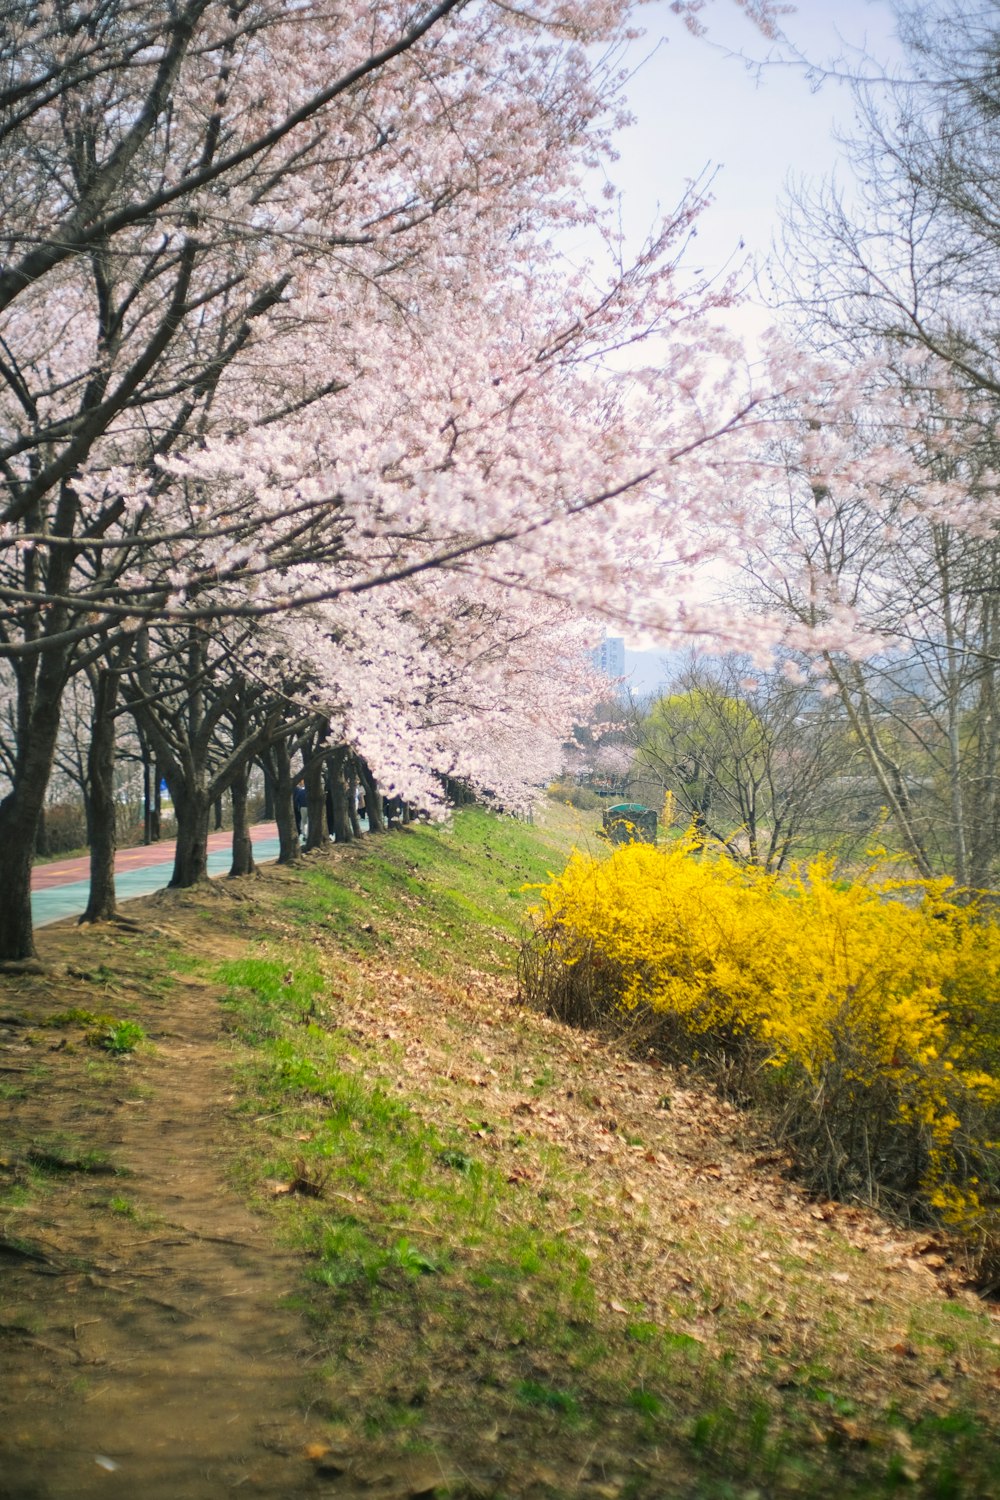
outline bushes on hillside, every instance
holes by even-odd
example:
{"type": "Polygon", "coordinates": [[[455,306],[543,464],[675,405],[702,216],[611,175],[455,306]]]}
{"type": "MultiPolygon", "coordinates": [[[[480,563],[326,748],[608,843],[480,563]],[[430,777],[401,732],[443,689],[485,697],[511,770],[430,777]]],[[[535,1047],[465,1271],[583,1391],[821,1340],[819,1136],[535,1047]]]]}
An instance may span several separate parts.
{"type": "Polygon", "coordinates": [[[85,815],[81,805],[70,803],[59,803],[46,805],[39,821],[35,853],[41,857],[49,857],[84,849],[87,844],[87,831],[85,815]]]}
{"type": "Polygon", "coordinates": [[[563,875],[544,887],[522,958],[522,992],[528,999],[576,1025],[612,1021],[633,1030],[669,1059],[707,1067],[732,1092],[765,1109],[818,1191],[885,1200],[949,1222],[986,1248],[1000,1230],[1000,927],[949,898],[948,884],[886,879],[873,870],[851,883],[836,880],[823,859],[780,879],[723,859],[696,858],[691,844],[667,848],[629,844],[601,862],[575,854],[563,875]]]}
{"type": "Polygon", "coordinates": [[[604,806],[601,796],[590,787],[579,785],[571,780],[565,778],[551,783],[547,788],[548,794],[554,800],[567,803],[578,810],[592,811],[604,806]]]}

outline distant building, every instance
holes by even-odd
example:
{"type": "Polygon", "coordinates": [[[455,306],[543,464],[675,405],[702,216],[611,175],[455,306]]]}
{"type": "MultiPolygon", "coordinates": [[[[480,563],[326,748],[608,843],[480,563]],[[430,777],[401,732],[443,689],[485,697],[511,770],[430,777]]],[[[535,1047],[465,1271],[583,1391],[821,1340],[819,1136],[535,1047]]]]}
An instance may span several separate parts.
{"type": "Polygon", "coordinates": [[[599,646],[592,651],[591,658],[596,669],[611,680],[622,677],[625,671],[624,650],[624,639],[620,637],[605,637],[599,646]]]}

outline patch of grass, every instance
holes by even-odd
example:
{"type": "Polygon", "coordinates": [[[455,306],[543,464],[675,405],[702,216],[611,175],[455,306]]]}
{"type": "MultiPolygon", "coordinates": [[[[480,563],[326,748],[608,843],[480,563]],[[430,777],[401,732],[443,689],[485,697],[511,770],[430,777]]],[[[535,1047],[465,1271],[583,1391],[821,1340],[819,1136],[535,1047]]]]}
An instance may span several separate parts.
{"type": "Polygon", "coordinates": [[[38,1023],[45,1027],[57,1029],[86,1028],[98,1026],[108,1026],[115,1023],[110,1015],[96,1013],[83,1007],[73,1007],[56,1013],[38,1023]]]}
{"type": "Polygon", "coordinates": [[[17,1209],[30,1204],[32,1197],[32,1191],[27,1183],[15,1180],[0,1184],[0,1209],[17,1209]]]}
{"type": "Polygon", "coordinates": [[[321,863],[304,868],[297,888],[283,899],[282,907],[295,924],[363,955],[404,954],[429,973],[447,975],[472,965],[492,974],[511,968],[505,945],[515,943],[533,894],[531,888],[564,862],[569,841],[564,833],[553,842],[528,825],[474,808],[461,809],[445,827],[414,824],[394,835],[365,841],[363,858],[341,859],[333,867],[321,863]]]}
{"type": "Polygon", "coordinates": [[[631,1407],[645,1416],[654,1417],[660,1416],[664,1409],[664,1404],[661,1399],[651,1392],[642,1387],[637,1387],[628,1393],[628,1402],[631,1407]]]}
{"type": "Polygon", "coordinates": [[[129,1019],[118,1019],[109,1014],[97,1013],[83,1007],[73,1007],[50,1016],[39,1024],[49,1028],[65,1030],[76,1028],[83,1029],[87,1043],[113,1055],[122,1055],[134,1051],[137,1046],[146,1041],[146,1034],[141,1024],[129,1019]]]}
{"type": "Polygon", "coordinates": [[[136,1221],[139,1217],[139,1211],[134,1203],[123,1195],[116,1194],[109,1199],[106,1206],[110,1212],[124,1218],[136,1221]]]}
{"type": "MultiPolygon", "coordinates": [[[[566,1433],[599,1430],[598,1412],[610,1403],[638,1440],[677,1443],[664,1423],[667,1395],[641,1402],[634,1390],[679,1391],[700,1382],[707,1368],[699,1340],[633,1321],[631,1339],[603,1327],[588,1255],[551,1227],[548,1190],[525,1193],[488,1160],[489,1132],[469,1134],[424,1120],[418,1110],[370,1074],[371,1059],[327,1018],[320,971],[283,953],[223,966],[230,1023],[246,1050],[241,1070],[246,1110],[258,1124],[242,1169],[262,1197],[269,1181],[282,1189],[275,1203],[285,1237],[311,1256],[309,1312],[321,1337],[343,1352],[375,1341],[385,1359],[461,1373],[441,1376],[450,1403],[466,1413],[458,1425],[481,1422],[478,1390],[495,1386],[513,1393],[525,1442],[540,1441],[555,1416],[566,1433]],[[413,1320],[425,1330],[418,1357],[407,1347],[405,1329],[413,1320]],[[523,1366],[541,1361],[559,1370],[561,1379],[547,1379],[523,1366]],[[294,1184],[321,1182],[316,1198],[294,1184]]],[[[739,1434],[743,1450],[753,1450],[752,1429],[739,1434]]],[[[544,1158],[549,1180],[558,1169],[552,1152],[544,1158]]]]}
{"type": "Polygon", "coordinates": [[[66,1138],[54,1138],[50,1140],[37,1140],[23,1150],[22,1159],[32,1167],[44,1174],[118,1175],[119,1170],[107,1153],[97,1148],[86,1147],[66,1138]]]}
{"type": "Polygon", "coordinates": [[[580,1418],[580,1406],[576,1397],[567,1392],[555,1389],[533,1379],[519,1381],[516,1388],[517,1399],[526,1405],[544,1409],[564,1417],[573,1422],[578,1422],[580,1418]]]}
{"type": "Polygon", "coordinates": [[[88,1038],[94,1045],[115,1056],[120,1056],[132,1052],[142,1043],[146,1041],[146,1033],[139,1023],[130,1020],[114,1021],[110,1026],[104,1027],[89,1034],[88,1038]]]}

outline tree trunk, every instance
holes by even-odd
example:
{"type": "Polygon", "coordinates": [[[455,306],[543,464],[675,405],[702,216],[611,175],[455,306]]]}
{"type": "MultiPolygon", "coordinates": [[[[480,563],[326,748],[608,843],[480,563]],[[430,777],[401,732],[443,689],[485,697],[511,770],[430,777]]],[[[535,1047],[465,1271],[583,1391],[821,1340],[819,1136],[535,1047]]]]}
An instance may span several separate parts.
{"type": "Polygon", "coordinates": [[[0,962],[35,958],[31,911],[31,869],[37,833],[54,757],[60,718],[60,706],[65,679],[64,654],[52,651],[43,658],[33,692],[30,713],[21,734],[14,783],[10,792],[0,802],[0,962]]]}
{"type": "Polygon", "coordinates": [[[296,863],[300,855],[301,844],[296,825],[293,801],[293,784],[289,746],[287,738],[282,737],[264,748],[260,753],[261,763],[265,769],[266,782],[272,789],[272,815],[277,825],[279,841],[278,863],[285,865],[296,863]]]}
{"type": "Polygon", "coordinates": [[[329,787],[332,800],[332,811],[333,835],[336,843],[347,843],[353,841],[354,836],[348,806],[348,786],[345,774],[347,751],[342,748],[335,752],[329,757],[328,766],[329,787]]]}
{"type": "Polygon", "coordinates": [[[35,956],[30,899],[30,889],[33,858],[33,829],[27,834],[28,819],[21,808],[7,806],[13,799],[12,795],[0,804],[0,888],[4,892],[0,907],[0,961],[24,960],[35,956]]]}
{"type": "Polygon", "coordinates": [[[230,877],[253,874],[256,868],[253,856],[248,810],[249,765],[245,764],[233,780],[231,788],[233,819],[232,862],[230,877]]]}
{"type": "Polygon", "coordinates": [[[142,750],[143,782],[143,843],[148,846],[152,841],[152,776],[150,762],[144,744],[142,750]]]}
{"type": "Polygon", "coordinates": [[[935,873],[917,828],[910,796],[901,767],[885,749],[878,733],[871,697],[859,665],[853,662],[844,674],[838,670],[829,653],[824,653],[824,659],[832,680],[838,689],[846,714],[882,790],[899,835],[922,878],[931,879],[935,873]]]}
{"type": "Polygon", "coordinates": [[[364,792],[366,810],[369,832],[375,834],[383,834],[387,831],[382,811],[382,798],[376,779],[365,761],[361,760],[358,764],[358,773],[364,792]]]}
{"type": "Polygon", "coordinates": [[[214,806],[214,831],[222,831],[224,821],[223,812],[223,799],[221,795],[215,799],[214,806]]]}
{"type": "Polygon", "coordinates": [[[287,739],[281,739],[272,748],[272,763],[274,771],[275,804],[274,813],[279,835],[279,864],[291,864],[297,862],[301,852],[301,844],[295,821],[293,798],[293,782],[291,770],[291,759],[287,739]]]}
{"type": "Polygon", "coordinates": [[[983,602],[979,627],[981,662],[977,699],[970,713],[978,727],[972,775],[974,815],[972,820],[969,882],[974,891],[989,887],[994,879],[1000,824],[997,814],[998,802],[998,761],[1000,757],[1000,714],[997,696],[997,663],[1000,650],[1000,612],[996,591],[992,589],[983,602]]]}
{"type": "Polygon", "coordinates": [[[154,760],[154,775],[153,800],[151,822],[151,841],[156,842],[162,838],[162,774],[159,762],[154,760]]]}
{"type": "Polygon", "coordinates": [[[358,807],[359,782],[356,765],[352,764],[346,778],[347,792],[347,808],[354,839],[362,839],[363,833],[358,807]]]}
{"type": "Polygon", "coordinates": [[[171,789],[177,823],[177,836],[173,871],[169,888],[189,888],[208,878],[207,873],[207,848],[212,802],[203,789],[191,790],[178,785],[171,789]]]}
{"type": "Polygon", "coordinates": [[[324,781],[324,761],[322,756],[313,756],[305,767],[305,786],[307,794],[307,820],[308,824],[306,846],[307,851],[322,847],[327,843],[326,824],[326,797],[324,781]]]}
{"type": "Polygon", "coordinates": [[[93,719],[87,766],[87,800],[90,846],[90,886],[87,906],[80,922],[111,921],[117,914],[114,865],[117,842],[113,782],[115,759],[115,714],[119,684],[118,673],[102,667],[97,673],[93,685],[93,719]]]}
{"type": "Polygon", "coordinates": [[[263,816],[265,821],[276,820],[275,799],[275,785],[271,769],[266,759],[262,757],[260,763],[264,781],[264,805],[263,816]]]}
{"type": "Polygon", "coordinates": [[[932,527],[941,599],[940,604],[944,654],[944,690],[948,753],[948,790],[954,875],[957,885],[966,890],[969,884],[969,858],[967,840],[964,777],[965,743],[969,711],[965,665],[965,646],[954,616],[956,601],[951,574],[951,530],[946,527],[932,527]]]}

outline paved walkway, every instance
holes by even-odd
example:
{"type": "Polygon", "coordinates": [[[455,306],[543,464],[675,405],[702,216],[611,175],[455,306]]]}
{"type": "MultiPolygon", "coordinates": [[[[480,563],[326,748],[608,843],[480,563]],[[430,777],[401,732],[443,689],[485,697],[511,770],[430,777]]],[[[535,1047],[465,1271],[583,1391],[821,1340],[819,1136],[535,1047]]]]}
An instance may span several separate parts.
{"type": "MultiPolygon", "coordinates": [[[[85,910],[89,892],[89,858],[81,857],[36,866],[32,874],[32,913],[35,928],[65,918],[80,915],[85,910]]],[[[162,840],[157,843],[117,851],[115,865],[116,889],[119,902],[159,890],[169,882],[174,860],[174,840],[162,840]]],[[[231,866],[231,831],[225,830],[209,835],[208,873],[212,876],[225,875],[231,866]]],[[[251,830],[254,858],[259,863],[276,859],[280,849],[276,823],[255,824],[251,830]]]]}

